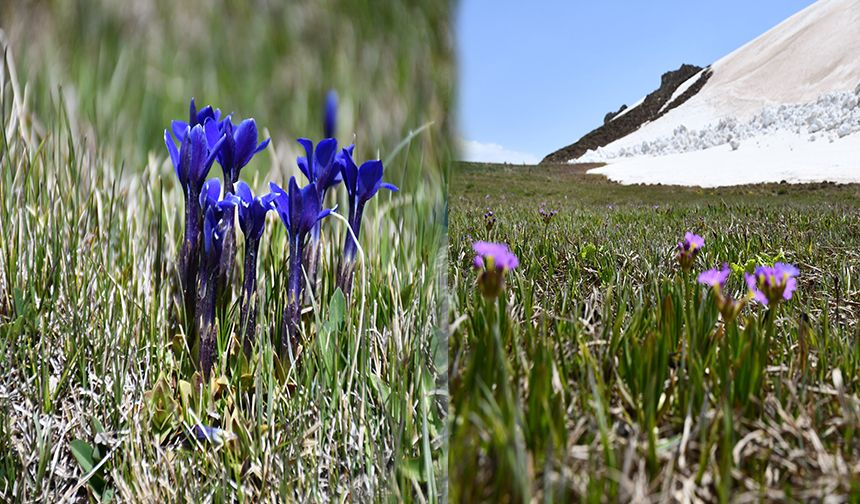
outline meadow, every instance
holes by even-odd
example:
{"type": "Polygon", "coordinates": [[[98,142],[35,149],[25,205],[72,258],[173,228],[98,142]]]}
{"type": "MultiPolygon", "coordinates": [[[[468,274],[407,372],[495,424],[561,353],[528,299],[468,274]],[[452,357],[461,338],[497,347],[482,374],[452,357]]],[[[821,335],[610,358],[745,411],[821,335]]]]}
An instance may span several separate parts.
{"type": "MultiPolygon", "coordinates": [[[[442,329],[445,262],[445,170],[453,151],[448,117],[453,83],[447,3],[408,6],[398,2],[200,2],[83,0],[12,3],[0,5],[0,168],[0,502],[225,502],[365,500],[434,501],[444,495],[447,466],[445,437],[447,345],[442,329]],[[183,235],[183,192],[165,146],[164,131],[174,119],[188,120],[188,99],[216,106],[240,119],[255,117],[261,138],[272,141],[240,174],[258,195],[273,181],[285,188],[291,175],[306,184],[295,160],[303,153],[297,137],[322,138],[324,99],[331,88],[338,93],[338,135],[342,146],[355,142],[355,160],[382,159],[386,181],[398,185],[399,192],[382,191],[366,205],[352,293],[346,297],[335,283],[347,229],[343,220],[328,218],[322,224],[321,268],[315,294],[302,308],[301,362],[279,359],[277,341],[287,294],[287,234],[276,213],[270,211],[260,245],[257,293],[257,340],[249,358],[243,355],[239,326],[240,282],[234,280],[217,312],[217,357],[209,381],[202,376],[187,346],[177,262],[183,235]]],[[[348,208],[342,185],[330,191],[324,207],[348,208]]],[[[237,230],[236,279],[241,277],[243,237],[237,230]]],[[[208,176],[222,177],[217,163],[208,176]]]]}
{"type": "Polygon", "coordinates": [[[860,187],[853,185],[766,185],[711,189],[658,186],[620,186],[572,165],[522,166],[461,163],[451,174],[449,241],[450,335],[449,339],[451,501],[525,502],[782,501],[857,501],[860,490],[858,371],[860,350],[860,187]],[[479,240],[507,244],[520,263],[504,272],[505,288],[497,298],[482,296],[476,283],[473,243],[479,240]],[[797,288],[790,300],[764,304],[748,298],[744,274],[780,262],[798,267],[797,288]],[[716,290],[696,282],[699,273],[726,263],[731,273],[722,294],[745,302],[735,320],[719,314],[716,290]],[[689,272],[680,269],[677,245],[689,231],[705,238],[689,272]]]}

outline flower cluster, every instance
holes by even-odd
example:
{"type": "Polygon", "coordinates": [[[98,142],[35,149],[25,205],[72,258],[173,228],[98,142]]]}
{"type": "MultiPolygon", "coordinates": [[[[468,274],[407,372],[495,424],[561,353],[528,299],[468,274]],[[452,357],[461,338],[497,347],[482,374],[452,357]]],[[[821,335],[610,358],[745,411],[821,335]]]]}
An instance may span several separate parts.
{"type": "Polygon", "coordinates": [[[208,377],[216,357],[215,300],[230,293],[229,276],[235,262],[235,231],[233,226],[236,215],[245,241],[244,277],[238,329],[246,355],[250,356],[256,330],[256,313],[257,257],[269,210],[275,210],[286,228],[289,244],[289,276],[280,347],[281,357],[296,356],[305,271],[313,282],[319,260],[320,222],[335,209],[323,208],[327,191],[344,180],[349,198],[349,222],[352,232],[347,232],[342,269],[349,272],[339,278],[339,286],[348,293],[351,287],[356,245],[352,236],[358,237],[364,206],[382,187],[397,192],[397,187],[382,181],[383,167],[379,160],[367,161],[358,168],[352,158],[354,146],[339,150],[333,136],[336,124],[336,97],[332,92],[327,97],[324,118],[324,138],[314,148],[313,141],[302,138],[298,140],[307,154],[297,159],[298,166],[309,182],[302,188],[292,176],[285,190],[272,181],[269,185],[272,192],[257,196],[240,177],[241,171],[256,155],[267,147],[269,139],[259,142],[256,122],[251,117],[234,125],[232,116],[221,119],[221,110],[208,106],[198,111],[192,97],[188,122],[174,120],[164,134],[164,140],[185,198],[185,232],[179,262],[180,277],[190,350],[199,341],[199,366],[208,377]],[[205,180],[215,160],[222,167],[224,189],[218,179],[205,180]]]}
{"type": "MultiPolygon", "coordinates": [[[[749,300],[753,299],[766,306],[773,306],[784,300],[789,300],[796,289],[796,277],[800,272],[795,266],[778,262],[771,266],[757,266],[753,274],[745,273],[745,281],[750,293],[743,299],[734,299],[725,292],[726,283],[731,274],[728,264],[723,264],[721,269],[710,269],[700,273],[697,279],[698,283],[708,286],[712,289],[717,306],[724,320],[728,322],[735,320],[742,308],[749,300]]],[[[696,254],[704,245],[704,238],[688,232],[678,246],[679,252],[679,259],[685,271],[689,271],[692,267],[696,254]]]]}
{"type": "Polygon", "coordinates": [[[511,252],[507,245],[480,241],[473,243],[473,249],[476,254],[473,261],[473,266],[479,273],[477,284],[484,297],[491,299],[497,298],[504,288],[505,273],[516,268],[520,264],[517,256],[511,252]]]}
{"type": "Polygon", "coordinates": [[[489,207],[483,216],[485,223],[485,227],[488,233],[492,230],[496,223],[496,218],[493,211],[489,207]]]}
{"type": "Polygon", "coordinates": [[[545,226],[548,226],[553,218],[558,212],[557,210],[553,210],[547,211],[542,205],[539,210],[539,214],[544,222],[545,226]]]}

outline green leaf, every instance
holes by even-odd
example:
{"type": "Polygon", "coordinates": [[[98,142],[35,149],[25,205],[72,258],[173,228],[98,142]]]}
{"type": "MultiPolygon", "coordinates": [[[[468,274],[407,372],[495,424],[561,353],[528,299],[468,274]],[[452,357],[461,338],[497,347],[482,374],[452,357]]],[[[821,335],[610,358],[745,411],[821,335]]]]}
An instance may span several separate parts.
{"type": "Polygon", "coordinates": [[[91,472],[95,464],[93,457],[94,450],[92,446],[83,440],[75,439],[70,442],[70,448],[75,458],[83,470],[85,474],[91,472]]]}
{"type": "Polygon", "coordinates": [[[339,329],[343,322],[345,317],[346,301],[344,294],[339,287],[332,296],[329,306],[329,321],[332,325],[332,329],[336,330],[339,329]]]}

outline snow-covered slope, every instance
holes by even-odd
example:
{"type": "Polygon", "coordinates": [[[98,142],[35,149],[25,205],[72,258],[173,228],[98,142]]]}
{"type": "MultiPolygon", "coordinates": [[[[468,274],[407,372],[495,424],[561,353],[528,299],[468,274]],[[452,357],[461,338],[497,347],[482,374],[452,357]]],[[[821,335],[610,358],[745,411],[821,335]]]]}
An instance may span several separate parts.
{"type": "Polygon", "coordinates": [[[840,181],[860,181],[860,152],[847,147],[857,147],[856,132],[860,132],[860,100],[858,96],[860,81],[860,0],[820,0],[712,65],[712,76],[696,95],[653,122],[595,152],[591,151],[575,161],[607,161],[611,164],[598,171],[623,182],[670,183],[667,174],[687,173],[687,177],[673,177],[674,183],[699,185],[697,173],[706,168],[701,164],[713,149],[713,156],[727,165],[738,165],[744,157],[755,160],[740,177],[731,175],[735,170],[724,169],[723,180],[711,180],[708,185],[727,185],[752,182],[833,180],[834,174],[824,168],[839,166],[840,181]],[[817,163],[790,163],[796,172],[785,172],[787,153],[808,152],[820,157],[817,163]],[[701,168],[695,164],[675,165],[697,160],[701,168]],[[695,156],[685,155],[702,150],[695,156]]]}

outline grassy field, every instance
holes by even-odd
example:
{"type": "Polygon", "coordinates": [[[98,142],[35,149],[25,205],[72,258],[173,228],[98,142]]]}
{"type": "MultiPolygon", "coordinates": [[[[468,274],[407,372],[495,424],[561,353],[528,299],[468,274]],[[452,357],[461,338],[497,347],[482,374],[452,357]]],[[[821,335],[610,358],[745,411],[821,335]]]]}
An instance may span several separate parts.
{"type": "MultiPolygon", "coordinates": [[[[50,1],[0,4],[0,126],[0,402],[0,502],[119,501],[171,502],[380,500],[435,501],[445,493],[447,466],[445,437],[447,344],[440,328],[445,257],[444,170],[453,154],[449,120],[453,82],[448,3],[407,4],[328,1],[314,3],[78,0],[50,1]],[[270,179],[285,187],[291,174],[305,182],[296,166],[297,137],[321,138],[323,98],[330,88],[339,92],[339,143],[357,143],[355,159],[383,158],[387,180],[401,187],[398,193],[381,192],[367,207],[360,239],[363,252],[350,299],[335,290],[336,266],[346,231],[343,222],[329,218],[324,224],[321,281],[316,298],[305,309],[301,366],[277,363],[273,341],[285,302],[286,232],[274,213],[270,214],[260,250],[258,298],[260,343],[250,360],[243,359],[233,329],[238,319],[239,281],[233,284],[228,305],[218,313],[218,347],[222,350],[211,382],[202,382],[184,345],[176,262],[182,236],[184,200],[162,139],[171,119],[186,119],[189,98],[235,113],[237,118],[255,117],[263,138],[273,138],[270,147],[256,157],[240,176],[256,191],[264,192],[270,179]],[[218,443],[195,440],[194,426],[200,423],[222,429],[218,443]]],[[[346,207],[346,193],[339,187],[328,203],[346,207]]],[[[241,278],[241,232],[235,274],[241,278]]],[[[216,164],[209,177],[222,175],[216,164]]]]}
{"type": "Polygon", "coordinates": [[[448,283],[452,296],[450,352],[451,497],[454,502],[587,501],[591,502],[689,500],[720,501],[856,501],[860,496],[860,402],[857,389],[860,374],[860,186],[824,184],[797,186],[783,184],[717,189],[620,186],[571,166],[512,166],[460,164],[451,173],[448,283]],[[707,287],[695,283],[698,272],[728,263],[733,270],[726,289],[732,296],[746,296],[743,272],[779,260],[799,267],[798,289],[790,301],[769,308],[750,301],[735,322],[722,320],[707,287]],[[509,244],[520,265],[507,274],[507,289],[495,302],[478,294],[471,245],[476,239],[509,244]],[[705,244],[688,275],[681,272],[676,259],[677,244],[688,230],[704,236],[705,244]],[[559,211],[547,224],[539,213],[540,208],[559,211]]]}

